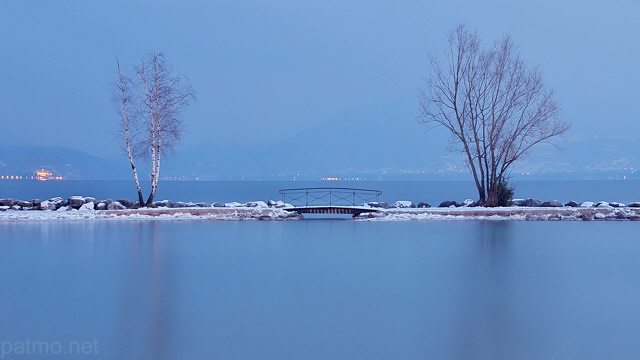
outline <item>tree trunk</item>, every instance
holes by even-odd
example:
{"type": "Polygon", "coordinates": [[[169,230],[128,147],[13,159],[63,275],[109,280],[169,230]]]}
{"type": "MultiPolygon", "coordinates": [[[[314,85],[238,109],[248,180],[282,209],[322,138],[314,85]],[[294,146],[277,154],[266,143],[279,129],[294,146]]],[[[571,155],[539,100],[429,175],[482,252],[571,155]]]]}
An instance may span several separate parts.
{"type": "Polygon", "coordinates": [[[484,206],[490,207],[494,207],[498,205],[498,193],[497,189],[490,188],[487,192],[487,198],[486,205],[484,206]]]}
{"type": "Polygon", "coordinates": [[[157,188],[158,168],[158,164],[155,162],[159,160],[159,154],[155,154],[152,167],[151,184],[151,190],[148,198],[146,202],[146,206],[148,207],[153,205],[153,201],[156,193],[157,188]]]}
{"type": "Polygon", "coordinates": [[[137,190],[138,198],[138,202],[141,207],[144,203],[144,200],[140,185],[138,176],[136,168],[133,162],[133,159],[130,157],[131,164],[133,173],[134,173],[134,178],[137,190]]]}
{"type": "Polygon", "coordinates": [[[119,62],[117,59],[117,66],[119,78],[119,83],[118,88],[120,91],[120,100],[122,103],[122,121],[121,125],[124,129],[126,152],[131,166],[138,195],[138,201],[141,206],[143,203],[143,197],[139,181],[136,167],[134,162],[132,149],[131,147],[130,122],[128,110],[129,108],[130,92],[129,88],[130,80],[122,75],[122,74],[119,62]]]}
{"type": "Polygon", "coordinates": [[[479,206],[485,206],[486,202],[486,196],[485,192],[483,188],[478,186],[477,188],[479,196],[479,198],[477,202],[475,203],[479,206]]]}
{"type": "MultiPolygon", "coordinates": [[[[153,168],[154,173],[152,177],[151,186],[151,190],[148,200],[147,198],[146,206],[150,206],[153,205],[153,202],[157,189],[159,174],[160,169],[161,153],[160,149],[156,150],[155,162],[153,168]]],[[[158,149],[160,146],[158,143],[158,149]]]]}
{"type": "Polygon", "coordinates": [[[152,190],[149,196],[145,205],[145,206],[149,207],[153,205],[153,202],[155,194],[155,189],[152,188],[152,190]]]}

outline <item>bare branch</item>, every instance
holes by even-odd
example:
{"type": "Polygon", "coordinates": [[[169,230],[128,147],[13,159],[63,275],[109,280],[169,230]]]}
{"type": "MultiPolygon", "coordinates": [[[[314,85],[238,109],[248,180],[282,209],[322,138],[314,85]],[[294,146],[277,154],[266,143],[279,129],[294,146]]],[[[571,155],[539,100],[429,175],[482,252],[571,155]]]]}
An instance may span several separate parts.
{"type": "Polygon", "coordinates": [[[553,97],[553,91],[547,89],[537,68],[528,68],[520,56],[512,39],[507,36],[485,49],[481,48],[478,36],[461,25],[449,33],[445,64],[433,55],[430,60],[431,72],[420,95],[421,122],[431,126],[442,126],[449,130],[455,143],[466,156],[468,165],[473,175],[479,195],[479,202],[491,206],[496,205],[498,186],[505,181],[511,166],[537,144],[550,142],[568,132],[569,124],[558,119],[559,108],[553,97]]]}
{"type": "MultiPolygon", "coordinates": [[[[184,125],[181,115],[196,99],[195,92],[184,75],[175,75],[168,64],[164,54],[150,51],[140,58],[139,65],[134,68],[136,83],[127,78],[124,83],[127,87],[127,97],[126,104],[130,105],[128,111],[133,116],[128,117],[135,126],[127,126],[127,131],[134,129],[126,134],[127,148],[131,161],[135,157],[142,156],[151,160],[151,191],[145,205],[151,205],[156,192],[159,179],[162,156],[172,151],[181,139],[184,129],[184,125]]],[[[125,96],[118,97],[124,102],[125,96]]],[[[120,69],[118,62],[118,69],[120,75],[120,69]]],[[[120,79],[125,79],[121,74],[120,79]]]]}

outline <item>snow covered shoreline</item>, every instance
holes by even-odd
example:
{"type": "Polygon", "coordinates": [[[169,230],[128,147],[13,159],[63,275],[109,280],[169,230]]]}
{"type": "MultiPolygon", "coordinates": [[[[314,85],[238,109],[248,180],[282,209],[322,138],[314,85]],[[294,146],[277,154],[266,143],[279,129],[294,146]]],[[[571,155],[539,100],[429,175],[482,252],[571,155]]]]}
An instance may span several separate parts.
{"type": "Polygon", "coordinates": [[[15,211],[11,210],[0,212],[0,222],[5,221],[84,221],[88,220],[107,221],[154,220],[230,220],[234,221],[245,220],[294,220],[301,218],[297,214],[280,209],[240,207],[242,208],[183,208],[165,209],[161,208],[149,209],[100,210],[88,211],[84,210],[56,211],[15,211]]]}
{"type": "MultiPolygon", "coordinates": [[[[223,204],[189,203],[173,202],[166,200],[155,203],[156,208],[141,208],[125,199],[115,201],[111,200],[98,201],[91,197],[72,196],[67,199],[57,197],[44,201],[37,200],[23,201],[12,199],[0,199],[0,221],[46,221],[127,220],[225,220],[229,221],[252,220],[303,220],[304,216],[293,211],[287,211],[293,206],[280,201],[256,201],[243,204],[235,202],[223,204]]],[[[529,220],[543,221],[564,220],[640,220],[640,203],[625,204],[600,202],[601,203],[585,202],[580,204],[573,202],[563,205],[557,201],[541,202],[531,199],[513,201],[519,205],[507,207],[475,207],[472,200],[466,200],[461,204],[454,202],[444,202],[438,207],[431,207],[425,203],[420,203],[417,208],[411,201],[399,201],[391,205],[379,202],[363,204],[357,208],[367,211],[354,217],[354,221],[399,221],[434,220],[511,220],[516,221],[529,220]]]]}
{"type": "Polygon", "coordinates": [[[543,221],[566,221],[613,220],[625,220],[640,221],[640,209],[627,207],[621,208],[600,208],[590,207],[564,208],[544,207],[539,208],[521,207],[501,207],[493,208],[479,207],[469,208],[461,207],[459,208],[436,208],[414,209],[390,209],[376,213],[362,214],[356,219],[368,220],[397,221],[438,220],[484,220],[543,221]]]}
{"type": "MultiPolygon", "coordinates": [[[[26,211],[9,210],[0,212],[0,222],[33,221],[108,221],[171,220],[175,221],[186,220],[210,220],[231,221],[254,220],[300,220],[305,218],[295,213],[279,208],[257,207],[202,208],[200,207],[110,210],[26,211]]],[[[534,208],[516,207],[488,208],[477,207],[473,208],[439,208],[379,209],[375,212],[364,213],[354,218],[355,221],[414,221],[437,220],[472,220],[549,221],[560,220],[564,221],[589,220],[640,220],[640,209],[634,208],[534,208]]]]}

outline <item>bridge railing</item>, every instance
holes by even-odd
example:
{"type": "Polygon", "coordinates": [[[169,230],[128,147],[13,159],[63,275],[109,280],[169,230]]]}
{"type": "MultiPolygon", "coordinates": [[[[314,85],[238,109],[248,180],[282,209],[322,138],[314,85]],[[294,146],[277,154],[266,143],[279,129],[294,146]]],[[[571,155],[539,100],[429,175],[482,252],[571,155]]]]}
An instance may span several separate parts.
{"type": "Polygon", "coordinates": [[[296,189],[282,189],[280,192],[283,201],[296,207],[325,206],[358,206],[363,203],[374,202],[379,202],[379,196],[383,193],[378,190],[374,190],[347,188],[298,188],[296,189]]]}

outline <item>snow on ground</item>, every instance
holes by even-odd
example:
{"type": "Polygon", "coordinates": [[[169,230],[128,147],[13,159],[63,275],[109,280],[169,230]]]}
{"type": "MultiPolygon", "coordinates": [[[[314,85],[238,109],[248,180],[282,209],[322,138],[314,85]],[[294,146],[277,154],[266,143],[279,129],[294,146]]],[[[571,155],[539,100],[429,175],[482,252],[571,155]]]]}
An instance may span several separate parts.
{"type": "Polygon", "coordinates": [[[512,215],[495,215],[497,214],[481,216],[441,214],[430,212],[426,212],[424,213],[391,213],[380,216],[362,219],[362,221],[414,221],[437,220],[512,220],[525,220],[525,215],[520,214],[512,215]]]}
{"type": "MultiPolygon", "coordinates": [[[[216,208],[212,207],[137,209],[115,210],[94,210],[87,208],[80,210],[12,210],[0,211],[0,222],[7,221],[11,222],[24,221],[85,221],[89,220],[108,221],[171,220],[175,221],[186,220],[294,220],[303,218],[294,213],[280,208],[270,208],[261,206],[253,207],[242,206],[238,207],[216,208]]],[[[517,221],[526,220],[640,220],[640,209],[632,208],[597,207],[585,208],[542,208],[520,207],[489,208],[473,207],[459,207],[457,208],[407,208],[381,209],[377,212],[364,213],[357,217],[355,221],[415,221],[438,220],[513,220],[517,221]]]]}
{"type": "Polygon", "coordinates": [[[357,218],[363,221],[409,221],[432,220],[513,220],[517,221],[526,220],[574,220],[640,220],[639,210],[630,208],[616,209],[609,207],[587,208],[554,208],[510,207],[487,208],[479,207],[459,207],[457,208],[397,209],[386,209],[376,213],[363,214],[357,218]]]}
{"type": "Polygon", "coordinates": [[[0,212],[0,221],[65,221],[110,220],[114,221],[149,220],[247,220],[251,219],[262,220],[277,220],[292,219],[295,214],[281,209],[237,207],[238,208],[192,208],[170,209],[147,209],[104,211],[73,210],[63,211],[17,211],[9,210],[0,212]]]}

